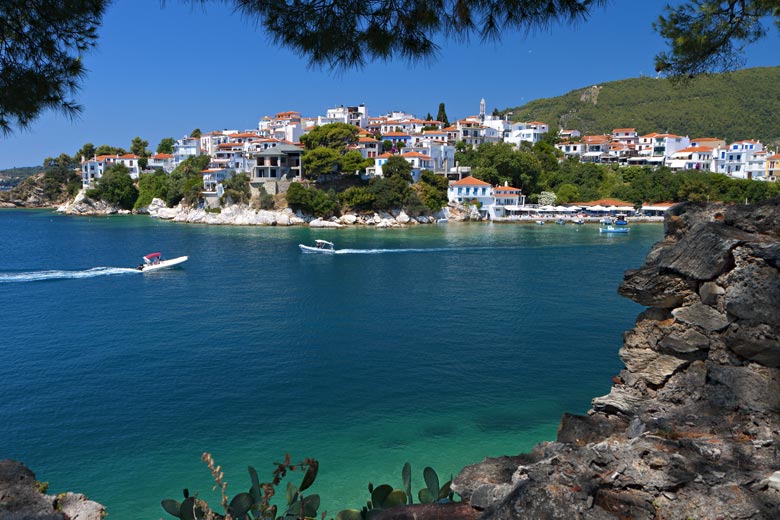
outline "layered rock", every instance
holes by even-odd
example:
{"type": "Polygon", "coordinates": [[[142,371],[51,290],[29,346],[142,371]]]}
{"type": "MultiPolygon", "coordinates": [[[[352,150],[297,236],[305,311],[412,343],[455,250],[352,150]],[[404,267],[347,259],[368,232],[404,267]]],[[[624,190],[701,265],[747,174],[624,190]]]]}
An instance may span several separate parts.
{"type": "Polygon", "coordinates": [[[756,206],[685,204],[671,209],[665,220],[665,239],[654,246],[641,268],[627,272],[618,293],[650,308],[640,314],[634,328],[626,333],[619,354],[625,365],[608,395],[594,399],[588,416],[563,416],[556,441],[539,444],[530,454],[486,460],[461,471],[452,487],[479,512],[480,519],[580,518],[681,519],[780,519],[780,243],[780,206],[777,201],[756,206]]]}
{"type": "Polygon", "coordinates": [[[0,460],[0,520],[101,520],[105,515],[104,507],[93,501],[88,500],[84,495],[72,493],[62,493],[58,495],[46,495],[37,481],[33,472],[21,463],[13,460],[0,460]]]}

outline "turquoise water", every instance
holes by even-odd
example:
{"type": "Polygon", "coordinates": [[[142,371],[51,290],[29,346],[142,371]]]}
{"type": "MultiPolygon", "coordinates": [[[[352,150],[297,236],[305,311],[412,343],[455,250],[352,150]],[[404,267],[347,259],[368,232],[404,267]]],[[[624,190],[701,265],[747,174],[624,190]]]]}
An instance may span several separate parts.
{"type": "Polygon", "coordinates": [[[267,478],[286,452],[296,461],[308,456],[318,458],[322,470],[313,488],[332,517],[338,509],[365,504],[367,482],[399,484],[402,464],[412,462],[414,488],[422,487],[422,468],[430,464],[444,477],[487,456],[521,453],[541,440],[553,440],[561,413],[587,411],[592,397],[605,394],[620,366],[616,351],[641,308],[615,294],[624,270],[640,266],[651,245],[662,237],[661,225],[635,225],[628,236],[602,236],[594,226],[454,224],[397,230],[215,227],[174,224],[141,216],[102,218],[65,217],[46,211],[5,210],[0,215],[0,457],[24,460],[54,491],[77,490],[106,505],[112,520],[169,518],[158,504],[163,497],[180,498],[183,486],[211,497],[212,480],[199,455],[209,450],[224,470],[230,494],[248,488],[247,464],[267,478]],[[191,258],[182,269],[143,274],[130,269],[149,251],[191,258]],[[350,251],[333,256],[300,254],[296,244],[312,242],[323,237],[350,251]]]}

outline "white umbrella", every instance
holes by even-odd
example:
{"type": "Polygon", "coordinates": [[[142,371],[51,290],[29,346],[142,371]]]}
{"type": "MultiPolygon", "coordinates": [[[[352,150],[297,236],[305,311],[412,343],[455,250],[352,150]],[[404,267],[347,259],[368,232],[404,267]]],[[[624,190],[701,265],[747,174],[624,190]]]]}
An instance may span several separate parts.
{"type": "Polygon", "coordinates": [[[591,211],[595,211],[599,212],[608,211],[608,208],[605,207],[600,205],[596,205],[588,208],[586,207],[587,210],[591,211]]]}

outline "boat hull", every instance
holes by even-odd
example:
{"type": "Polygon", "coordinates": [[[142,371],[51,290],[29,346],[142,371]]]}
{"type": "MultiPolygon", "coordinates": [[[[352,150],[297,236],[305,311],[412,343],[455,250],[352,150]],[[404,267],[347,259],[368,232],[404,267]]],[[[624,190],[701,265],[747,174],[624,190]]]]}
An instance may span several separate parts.
{"type": "Polygon", "coordinates": [[[303,244],[299,244],[299,248],[300,248],[302,252],[307,253],[330,254],[335,254],[335,249],[320,248],[309,246],[303,244]]]}
{"type": "Polygon", "coordinates": [[[166,260],[160,261],[159,263],[142,265],[140,270],[143,272],[149,272],[156,271],[173,267],[187,261],[189,256],[184,256],[166,260]]]}
{"type": "Polygon", "coordinates": [[[625,227],[621,227],[623,228],[599,228],[599,232],[601,233],[614,234],[624,234],[629,232],[631,228],[625,227]]]}

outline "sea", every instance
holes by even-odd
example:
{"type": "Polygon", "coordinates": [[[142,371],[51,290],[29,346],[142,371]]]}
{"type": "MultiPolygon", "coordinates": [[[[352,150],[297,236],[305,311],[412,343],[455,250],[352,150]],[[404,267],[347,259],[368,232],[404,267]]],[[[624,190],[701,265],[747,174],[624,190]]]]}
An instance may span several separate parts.
{"type": "Polygon", "coordinates": [[[424,487],[423,468],[433,467],[443,483],[465,466],[489,457],[520,454],[543,440],[554,440],[562,413],[586,413],[593,397],[608,393],[612,378],[622,367],[617,355],[623,336],[643,308],[616,294],[625,270],[639,267],[652,245],[663,237],[662,224],[634,224],[627,235],[601,235],[596,226],[453,223],[400,229],[212,226],[171,223],[143,216],[71,217],[44,210],[0,210],[0,457],[24,461],[51,492],[78,491],[105,505],[111,520],[172,518],[159,505],[165,497],[181,500],[184,487],[218,506],[212,476],[200,456],[207,451],[221,467],[229,496],[249,489],[248,465],[256,468],[262,480],[271,480],[275,465],[289,453],[293,462],[310,457],[320,461],[319,476],[308,492],[319,494],[328,519],[344,508],[361,508],[369,498],[368,483],[400,486],[403,463],[411,463],[413,490],[424,487]],[[164,257],[190,256],[180,267],[146,274],[134,269],[144,254],[160,251],[164,257]],[[337,255],[301,254],[298,243],[311,244],[317,237],[335,242],[337,255]]]}

